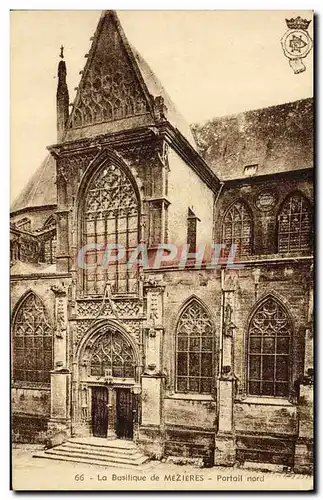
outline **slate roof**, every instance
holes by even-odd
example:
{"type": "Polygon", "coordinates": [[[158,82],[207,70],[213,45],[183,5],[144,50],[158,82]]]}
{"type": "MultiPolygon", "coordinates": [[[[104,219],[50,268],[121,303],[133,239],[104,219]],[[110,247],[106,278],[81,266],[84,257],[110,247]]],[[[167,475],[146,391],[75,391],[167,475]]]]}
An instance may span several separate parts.
{"type": "Polygon", "coordinates": [[[313,143],[314,127],[313,118],[313,98],[309,98],[274,106],[245,112],[230,116],[215,118],[203,124],[196,124],[192,127],[200,153],[206,162],[221,180],[227,180],[243,178],[245,166],[258,164],[256,175],[264,175],[313,167],[313,143]]]}
{"type": "Polygon", "coordinates": [[[131,44],[130,46],[146,86],[150,94],[154,97],[162,96],[164,99],[164,103],[167,109],[167,119],[174,127],[178,129],[181,133],[196,150],[197,146],[192,132],[190,126],[179,112],[174,103],[160,81],[145,60],[135,48],[131,44]]]}
{"type": "Polygon", "coordinates": [[[28,208],[41,207],[47,205],[56,205],[57,201],[56,194],[56,167],[54,158],[49,154],[44,160],[39,167],[31,177],[16,199],[13,202],[11,206],[11,212],[12,214],[20,210],[28,208]]]}

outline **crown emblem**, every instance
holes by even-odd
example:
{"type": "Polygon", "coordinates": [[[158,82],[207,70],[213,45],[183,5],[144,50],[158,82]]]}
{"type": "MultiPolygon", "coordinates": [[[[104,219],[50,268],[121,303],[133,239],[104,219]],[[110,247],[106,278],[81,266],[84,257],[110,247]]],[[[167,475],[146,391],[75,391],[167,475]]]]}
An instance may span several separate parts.
{"type": "Polygon", "coordinates": [[[294,29],[307,30],[308,27],[311,21],[312,20],[308,21],[306,19],[302,19],[299,15],[297,18],[293,19],[294,18],[289,19],[285,19],[287,25],[289,29],[294,29]]]}

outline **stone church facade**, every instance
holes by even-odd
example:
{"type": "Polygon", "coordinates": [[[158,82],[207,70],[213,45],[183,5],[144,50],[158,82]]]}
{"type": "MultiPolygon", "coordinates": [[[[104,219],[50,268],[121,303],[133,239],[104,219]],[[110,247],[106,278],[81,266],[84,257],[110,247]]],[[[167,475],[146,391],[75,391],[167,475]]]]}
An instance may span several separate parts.
{"type": "Polygon", "coordinates": [[[11,241],[12,429],[14,441],[57,444],[72,436],[94,436],[134,440],[149,456],[159,459],[170,455],[203,459],[208,466],[250,461],[282,464],[302,473],[312,470],[313,408],[313,229],[313,105],[312,98],[212,120],[202,125],[187,126],[151,69],[129,43],[114,11],[105,11],[100,18],[75,99],[70,109],[65,60],[59,61],[57,97],[57,144],[48,147],[50,153],[11,208],[11,241]],[[232,244],[236,245],[238,266],[228,266],[226,258],[213,268],[204,262],[198,267],[192,254],[183,267],[170,260],[153,266],[160,244],[174,244],[179,250],[189,243],[191,254],[211,243],[220,243],[225,256],[232,244]],[[123,245],[125,258],[108,267],[102,266],[104,244],[123,245]],[[147,248],[148,264],[127,268],[126,261],[139,244],[147,248]],[[86,248],[86,265],[80,266],[80,250],[86,248]]]}

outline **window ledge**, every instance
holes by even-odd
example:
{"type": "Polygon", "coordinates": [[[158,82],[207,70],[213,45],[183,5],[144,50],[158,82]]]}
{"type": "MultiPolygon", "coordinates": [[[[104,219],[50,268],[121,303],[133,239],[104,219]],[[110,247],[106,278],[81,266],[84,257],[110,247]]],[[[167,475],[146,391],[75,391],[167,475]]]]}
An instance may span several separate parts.
{"type": "Polygon", "coordinates": [[[18,382],[13,382],[11,386],[12,389],[20,389],[33,390],[50,391],[51,387],[50,383],[46,384],[45,383],[41,383],[37,384],[38,383],[18,382]]]}
{"type": "Polygon", "coordinates": [[[242,399],[236,399],[235,403],[246,404],[266,405],[279,406],[296,406],[287,399],[283,398],[282,398],[254,396],[247,397],[242,399]]]}
{"type": "Polygon", "coordinates": [[[211,395],[204,394],[184,393],[174,393],[166,396],[166,399],[179,399],[183,400],[202,401],[206,401],[210,402],[215,401],[215,398],[211,395]]]}

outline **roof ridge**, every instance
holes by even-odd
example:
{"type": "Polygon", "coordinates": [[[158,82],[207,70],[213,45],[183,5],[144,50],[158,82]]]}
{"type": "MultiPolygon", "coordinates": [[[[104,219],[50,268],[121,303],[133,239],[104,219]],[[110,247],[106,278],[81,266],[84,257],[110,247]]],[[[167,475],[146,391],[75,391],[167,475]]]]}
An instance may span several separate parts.
{"type": "Polygon", "coordinates": [[[191,127],[198,126],[204,126],[213,121],[217,120],[228,119],[249,113],[255,112],[259,112],[263,110],[267,110],[272,108],[276,108],[285,106],[289,104],[293,104],[298,103],[304,101],[314,101],[314,97],[305,97],[307,98],[298,99],[293,101],[289,101],[277,104],[275,104],[268,106],[264,106],[259,108],[255,108],[249,109],[235,113],[227,114],[223,115],[215,116],[205,121],[197,122],[195,122],[190,125],[191,127]]]}

